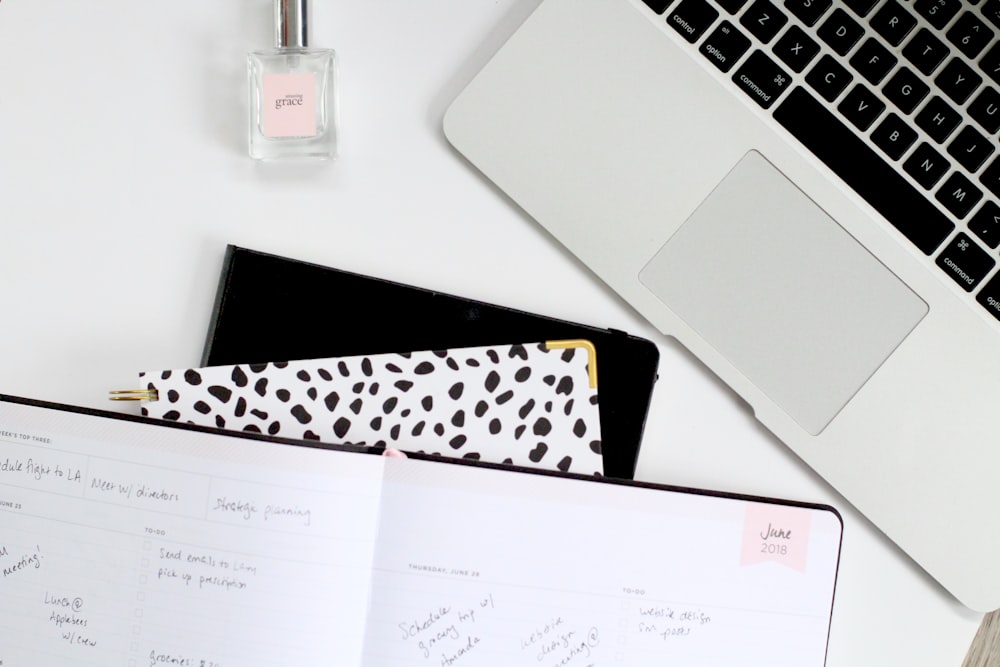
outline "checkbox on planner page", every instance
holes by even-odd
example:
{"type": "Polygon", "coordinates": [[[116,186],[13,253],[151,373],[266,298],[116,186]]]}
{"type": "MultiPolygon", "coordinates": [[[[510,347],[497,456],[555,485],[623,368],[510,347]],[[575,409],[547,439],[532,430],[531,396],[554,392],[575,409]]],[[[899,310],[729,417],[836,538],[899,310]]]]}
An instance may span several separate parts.
{"type": "Polygon", "coordinates": [[[141,561],[141,566],[144,567],[148,567],[149,565],[149,561],[147,558],[143,558],[141,561]]]}
{"type": "Polygon", "coordinates": [[[139,618],[143,617],[143,610],[141,609],[136,609],[135,612],[135,618],[139,618]]]}
{"type": "Polygon", "coordinates": [[[141,602],[145,601],[146,597],[145,593],[143,592],[139,592],[136,596],[136,601],[141,602]]]}
{"type": "Polygon", "coordinates": [[[134,627],[133,625],[133,630],[132,634],[136,636],[140,635],[141,633],[141,626],[137,625],[135,625],[134,627]]]}
{"type": "Polygon", "coordinates": [[[145,575],[140,575],[139,578],[139,584],[144,586],[147,582],[147,576],[145,575]]]}
{"type": "Polygon", "coordinates": [[[143,551],[147,551],[151,550],[152,544],[151,546],[151,542],[147,540],[143,542],[143,551]]]}
{"type": "MultiPolygon", "coordinates": [[[[135,652],[139,651],[139,644],[136,642],[132,642],[130,646],[130,648],[131,652],[135,652]]],[[[133,659],[130,664],[134,664],[134,659],[133,659]]]]}
{"type": "Polygon", "coordinates": [[[625,629],[629,627],[630,623],[629,619],[625,618],[621,618],[620,620],[620,624],[619,624],[622,629],[625,629]]]}

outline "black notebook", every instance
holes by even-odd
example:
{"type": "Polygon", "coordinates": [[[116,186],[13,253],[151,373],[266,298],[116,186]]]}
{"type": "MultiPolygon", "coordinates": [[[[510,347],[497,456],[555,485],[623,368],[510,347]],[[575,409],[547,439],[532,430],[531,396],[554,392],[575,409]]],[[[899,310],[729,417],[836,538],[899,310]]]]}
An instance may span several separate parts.
{"type": "Polygon", "coordinates": [[[633,479],[652,390],[657,377],[658,351],[653,342],[618,331],[565,321],[443,293],[250,250],[229,245],[203,357],[204,366],[238,364],[506,344],[534,340],[587,339],[596,347],[600,379],[600,413],[605,476],[633,479]],[[352,322],[350,327],[331,327],[326,324],[329,320],[352,322]]]}

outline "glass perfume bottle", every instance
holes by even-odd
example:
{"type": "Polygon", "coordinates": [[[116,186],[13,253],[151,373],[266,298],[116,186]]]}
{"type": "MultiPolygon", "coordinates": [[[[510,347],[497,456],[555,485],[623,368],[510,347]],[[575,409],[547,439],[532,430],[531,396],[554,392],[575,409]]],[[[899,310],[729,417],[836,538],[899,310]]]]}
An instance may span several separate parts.
{"type": "Polygon", "coordinates": [[[309,21],[308,0],[275,0],[275,49],[251,52],[248,57],[249,101],[249,153],[254,159],[301,158],[334,158],[337,151],[336,63],[334,50],[309,48],[309,21]]]}

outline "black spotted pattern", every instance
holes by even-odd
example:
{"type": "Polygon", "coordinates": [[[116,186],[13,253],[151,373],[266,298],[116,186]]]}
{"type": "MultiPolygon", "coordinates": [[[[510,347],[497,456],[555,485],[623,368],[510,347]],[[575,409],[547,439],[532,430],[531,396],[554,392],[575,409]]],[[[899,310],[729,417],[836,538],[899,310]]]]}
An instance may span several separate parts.
{"type": "Polygon", "coordinates": [[[232,396],[232,390],[226,387],[219,385],[213,385],[207,388],[208,393],[223,403],[228,403],[232,396]]]}
{"type": "MultiPolygon", "coordinates": [[[[460,353],[445,350],[356,357],[316,362],[287,362],[159,372],[166,385],[157,387],[162,397],[161,418],[302,438],[360,444],[399,442],[415,450],[449,454],[460,450],[465,458],[479,458],[485,451],[487,460],[539,465],[574,472],[600,470],[601,443],[597,415],[597,393],[589,387],[586,375],[587,356],[571,348],[549,352],[544,344],[518,344],[487,348],[470,348],[460,353]],[[511,450],[490,449],[501,443],[511,450]],[[542,364],[537,355],[549,356],[542,364]]],[[[144,406],[143,414],[154,413],[144,406]]]]}
{"type": "Polygon", "coordinates": [[[303,405],[297,404],[291,409],[291,413],[300,424],[308,424],[313,420],[312,416],[303,405]]]}

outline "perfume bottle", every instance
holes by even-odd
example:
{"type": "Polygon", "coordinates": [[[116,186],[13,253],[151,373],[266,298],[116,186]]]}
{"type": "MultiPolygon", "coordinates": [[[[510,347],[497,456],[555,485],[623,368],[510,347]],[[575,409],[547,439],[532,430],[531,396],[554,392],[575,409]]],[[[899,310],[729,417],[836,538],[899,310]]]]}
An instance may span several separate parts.
{"type": "Polygon", "coordinates": [[[254,159],[299,158],[334,158],[337,151],[337,116],[335,80],[335,51],[309,48],[309,23],[308,0],[275,0],[275,49],[251,52],[248,57],[249,101],[249,153],[254,159]]]}

